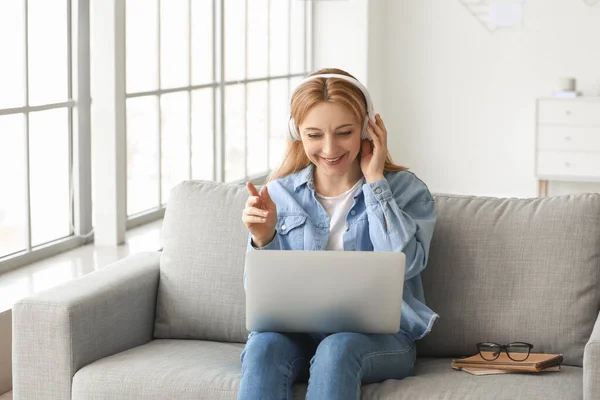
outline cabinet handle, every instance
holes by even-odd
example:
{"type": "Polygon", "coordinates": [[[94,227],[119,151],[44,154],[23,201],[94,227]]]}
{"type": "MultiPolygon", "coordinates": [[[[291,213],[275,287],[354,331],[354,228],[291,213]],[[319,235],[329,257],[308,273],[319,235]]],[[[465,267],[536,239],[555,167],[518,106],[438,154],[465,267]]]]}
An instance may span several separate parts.
{"type": "Polygon", "coordinates": [[[567,141],[571,141],[571,137],[570,136],[566,136],[565,139],[567,141]]]}
{"type": "Polygon", "coordinates": [[[568,108],[565,112],[566,115],[571,115],[571,110],[568,110],[568,108]]]}
{"type": "Polygon", "coordinates": [[[571,165],[571,163],[569,162],[565,162],[565,166],[568,167],[572,166],[571,165]]]}

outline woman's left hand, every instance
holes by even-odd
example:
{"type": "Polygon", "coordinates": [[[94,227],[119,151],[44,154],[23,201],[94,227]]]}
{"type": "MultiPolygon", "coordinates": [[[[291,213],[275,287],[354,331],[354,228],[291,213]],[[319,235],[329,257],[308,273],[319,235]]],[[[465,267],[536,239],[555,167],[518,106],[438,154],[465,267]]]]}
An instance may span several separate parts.
{"type": "Polygon", "coordinates": [[[366,139],[361,139],[361,154],[360,165],[362,172],[366,179],[367,183],[374,182],[378,180],[384,179],[383,171],[386,158],[388,153],[387,144],[387,132],[384,124],[379,114],[376,114],[375,123],[369,119],[367,130],[372,140],[372,146],[370,140],[366,139]]]}

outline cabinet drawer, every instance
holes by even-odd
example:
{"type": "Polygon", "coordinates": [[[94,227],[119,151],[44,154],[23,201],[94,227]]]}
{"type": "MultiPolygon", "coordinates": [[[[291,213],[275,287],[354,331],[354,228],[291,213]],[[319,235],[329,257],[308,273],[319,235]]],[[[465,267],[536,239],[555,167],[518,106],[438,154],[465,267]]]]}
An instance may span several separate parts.
{"type": "Polygon", "coordinates": [[[537,149],[542,150],[567,151],[576,151],[580,150],[587,151],[600,151],[600,126],[596,128],[573,127],[563,126],[538,126],[538,136],[537,149]]]}
{"type": "Polygon", "coordinates": [[[536,169],[537,175],[566,176],[595,177],[600,177],[600,152],[565,152],[539,151],[537,155],[537,167],[536,169]]]}
{"type": "Polygon", "coordinates": [[[600,126],[600,101],[563,100],[541,100],[538,104],[538,124],[558,124],[581,125],[596,125],[600,126]]]}

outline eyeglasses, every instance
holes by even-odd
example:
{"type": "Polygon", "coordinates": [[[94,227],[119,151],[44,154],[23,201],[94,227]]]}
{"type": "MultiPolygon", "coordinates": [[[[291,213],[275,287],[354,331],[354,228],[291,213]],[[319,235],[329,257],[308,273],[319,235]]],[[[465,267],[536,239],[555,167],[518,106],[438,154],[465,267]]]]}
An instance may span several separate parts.
{"type": "Polygon", "coordinates": [[[491,342],[482,342],[477,344],[477,346],[479,353],[484,360],[492,361],[497,359],[502,351],[505,351],[510,359],[514,361],[524,361],[528,358],[533,345],[525,342],[514,342],[506,345],[502,345],[491,342]]]}

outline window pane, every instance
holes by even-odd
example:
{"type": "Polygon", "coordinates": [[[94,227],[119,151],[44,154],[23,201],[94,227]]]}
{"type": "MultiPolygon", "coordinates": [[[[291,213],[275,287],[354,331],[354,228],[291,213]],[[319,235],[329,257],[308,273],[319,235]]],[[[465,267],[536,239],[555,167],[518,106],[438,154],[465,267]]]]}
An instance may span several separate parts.
{"type": "Polygon", "coordinates": [[[270,75],[288,75],[289,35],[289,2],[286,0],[270,0],[270,75]]]}
{"type": "Polygon", "coordinates": [[[35,105],[66,101],[68,96],[68,63],[67,0],[29,0],[28,5],[29,63],[29,99],[31,105],[35,105]]]}
{"type": "Polygon", "coordinates": [[[298,77],[290,78],[289,81],[289,92],[288,101],[291,102],[291,96],[293,92],[300,82],[306,78],[304,77],[300,76],[302,77],[298,77]]]}
{"type": "Polygon", "coordinates": [[[267,148],[268,141],[267,132],[267,106],[268,86],[266,81],[262,81],[249,84],[247,88],[248,120],[248,158],[247,162],[248,170],[248,175],[254,175],[268,171],[267,148]]]}
{"type": "Polygon", "coordinates": [[[24,114],[0,116],[0,188],[11,188],[7,190],[2,190],[0,197],[0,257],[25,249],[27,244],[26,209],[26,189],[25,160],[26,156],[25,143],[25,133],[24,114]]]}
{"type": "Polygon", "coordinates": [[[245,125],[244,92],[244,85],[232,85],[225,88],[225,153],[225,181],[228,182],[245,178],[245,125]]]}
{"type": "Polygon", "coordinates": [[[194,0],[191,2],[192,24],[191,28],[192,40],[192,79],[193,85],[208,83],[213,80],[213,1],[211,0],[194,0]]]}
{"type": "Polygon", "coordinates": [[[70,156],[69,151],[68,109],[65,108],[31,113],[29,118],[30,124],[29,150],[30,158],[30,187],[32,238],[32,247],[67,236],[71,234],[69,160],[70,156]]]}
{"type": "Polygon", "coordinates": [[[189,33],[188,35],[189,17],[188,0],[169,0],[167,1],[161,1],[161,44],[160,48],[161,58],[161,88],[167,88],[181,87],[189,85],[189,33]]]}
{"type": "MultiPolygon", "coordinates": [[[[301,81],[305,79],[304,77],[292,77],[294,78],[290,78],[290,98],[291,96],[293,91],[298,85],[301,81]]],[[[291,102],[291,97],[290,100],[291,102]]]]}
{"type": "Polygon", "coordinates": [[[268,64],[269,60],[268,55],[268,0],[252,0],[251,6],[248,10],[248,78],[266,77],[268,73],[268,64]]]}
{"type": "Polygon", "coordinates": [[[0,53],[2,57],[0,64],[0,108],[11,108],[25,105],[25,61],[24,30],[25,25],[23,0],[12,0],[10,1],[0,1],[0,39],[0,53]]]}
{"type": "Polygon", "coordinates": [[[304,47],[305,23],[304,16],[306,2],[302,1],[296,1],[292,0],[291,3],[291,47],[290,51],[291,59],[291,69],[290,73],[303,73],[305,69],[304,66],[304,56],[305,52],[304,47]]]}
{"type": "Polygon", "coordinates": [[[245,75],[245,11],[246,0],[225,0],[225,14],[225,79],[227,81],[244,79],[245,75]]]}
{"type": "Polygon", "coordinates": [[[279,165],[282,159],[288,134],[289,108],[288,79],[280,79],[276,80],[272,80],[270,86],[270,133],[269,144],[270,148],[269,153],[269,168],[274,168],[279,165]]]}
{"type": "Polygon", "coordinates": [[[156,96],[127,99],[127,214],[130,215],[159,206],[159,165],[158,156],[159,148],[158,125],[158,106],[156,96]]]}
{"type": "Polygon", "coordinates": [[[159,89],[158,88],[158,0],[126,0],[126,89],[128,93],[132,93],[159,89]]]}
{"type": "Polygon", "coordinates": [[[161,97],[161,128],[162,156],[161,162],[162,186],[162,203],[166,204],[168,200],[171,189],[181,181],[189,179],[189,172],[190,164],[189,155],[190,151],[189,138],[189,120],[190,116],[189,103],[189,96],[188,92],[179,92],[177,93],[166,94],[161,97]]]}
{"type": "Polygon", "coordinates": [[[192,179],[213,180],[214,150],[213,101],[213,89],[203,89],[192,92],[192,179]]]}

